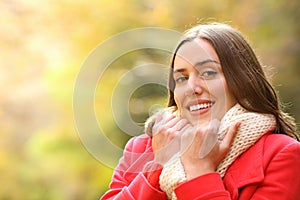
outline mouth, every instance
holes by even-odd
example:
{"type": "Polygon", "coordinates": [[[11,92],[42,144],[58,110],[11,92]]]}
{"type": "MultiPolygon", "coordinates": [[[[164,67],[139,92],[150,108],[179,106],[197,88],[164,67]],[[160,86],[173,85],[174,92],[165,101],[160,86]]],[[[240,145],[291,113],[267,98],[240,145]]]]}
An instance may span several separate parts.
{"type": "Polygon", "coordinates": [[[214,104],[214,102],[206,102],[204,103],[199,103],[193,104],[188,106],[187,109],[191,112],[199,111],[204,110],[211,108],[214,104]]]}

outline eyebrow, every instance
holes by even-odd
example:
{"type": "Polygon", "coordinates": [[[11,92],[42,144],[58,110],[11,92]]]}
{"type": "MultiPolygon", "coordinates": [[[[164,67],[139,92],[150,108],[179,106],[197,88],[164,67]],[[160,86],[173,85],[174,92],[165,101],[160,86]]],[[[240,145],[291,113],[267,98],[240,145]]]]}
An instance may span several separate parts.
{"type": "Polygon", "coordinates": [[[213,63],[220,64],[220,63],[214,60],[210,59],[207,59],[200,62],[198,62],[193,66],[200,66],[205,64],[208,63],[212,62],[213,63]]]}
{"type": "MultiPolygon", "coordinates": [[[[195,63],[194,65],[195,67],[199,67],[207,63],[211,63],[212,62],[213,63],[220,64],[220,63],[214,60],[210,59],[205,59],[207,60],[204,60],[200,62],[195,63]]],[[[174,73],[178,73],[186,71],[186,69],[184,68],[179,68],[181,69],[174,70],[173,73],[174,75],[174,73]]]]}

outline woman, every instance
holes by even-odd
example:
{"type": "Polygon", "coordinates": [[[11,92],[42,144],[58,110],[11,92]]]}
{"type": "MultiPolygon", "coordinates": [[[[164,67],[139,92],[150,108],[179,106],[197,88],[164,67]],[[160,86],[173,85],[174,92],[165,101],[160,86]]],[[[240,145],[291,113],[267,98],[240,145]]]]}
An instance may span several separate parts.
{"type": "Polygon", "coordinates": [[[110,189],[101,199],[189,199],[270,199],[274,200],[291,199],[300,199],[300,177],[298,170],[300,163],[300,146],[299,139],[296,133],[294,120],[281,110],[279,101],[274,90],[266,78],[261,65],[253,51],[242,35],[235,29],[227,25],[214,23],[206,25],[198,25],[187,32],[184,39],[179,43],[172,60],[169,81],[169,107],[149,118],[146,124],[146,135],[132,138],[128,143],[124,151],[124,155],[114,173],[110,189]]]}

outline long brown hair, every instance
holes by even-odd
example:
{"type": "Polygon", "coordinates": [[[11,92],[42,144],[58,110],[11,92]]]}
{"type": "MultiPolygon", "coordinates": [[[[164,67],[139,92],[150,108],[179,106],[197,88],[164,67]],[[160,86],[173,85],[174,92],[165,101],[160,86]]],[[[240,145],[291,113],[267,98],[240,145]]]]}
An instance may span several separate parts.
{"type": "Polygon", "coordinates": [[[210,24],[199,25],[189,30],[177,47],[172,58],[169,79],[169,97],[168,106],[177,106],[174,97],[175,82],[173,76],[174,61],[178,50],[184,43],[192,41],[197,38],[204,39],[210,42],[218,55],[227,84],[239,104],[247,110],[253,112],[271,114],[275,116],[277,122],[277,126],[273,133],[280,133],[285,134],[297,139],[300,140],[296,132],[296,126],[294,118],[283,112],[278,98],[276,92],[272,86],[268,81],[262,67],[253,50],[247,41],[239,31],[226,24],[214,23],[210,24]]]}

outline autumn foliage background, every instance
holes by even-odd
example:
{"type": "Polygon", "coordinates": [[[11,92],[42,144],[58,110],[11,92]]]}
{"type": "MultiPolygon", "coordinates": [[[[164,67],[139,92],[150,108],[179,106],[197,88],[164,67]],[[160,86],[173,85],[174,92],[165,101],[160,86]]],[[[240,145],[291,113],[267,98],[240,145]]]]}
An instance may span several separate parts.
{"type": "MultiPolygon", "coordinates": [[[[250,1],[240,0],[191,0],[187,1],[175,0],[121,0],[117,1],[101,0],[82,1],[78,0],[2,0],[0,4],[0,19],[1,23],[0,34],[0,146],[0,199],[63,199],[82,200],[98,199],[108,188],[113,169],[93,157],[83,145],[77,132],[72,109],[72,97],[77,75],[83,62],[95,47],[114,35],[130,29],[148,27],[161,27],[181,32],[203,21],[212,21],[227,22],[238,28],[248,37],[263,63],[271,68],[272,82],[280,93],[280,97],[286,104],[286,110],[300,121],[300,55],[300,29],[299,22],[300,16],[299,1],[295,0],[254,0],[250,1]]],[[[107,136],[114,144],[123,148],[130,136],[119,130],[112,117],[105,109],[110,106],[110,99],[104,97],[113,89],[115,82],[102,83],[103,90],[97,91],[95,107],[99,121],[105,120],[104,126],[107,136]]],[[[121,65],[105,76],[118,79],[126,67],[121,65]]],[[[147,101],[147,107],[152,103],[151,94],[140,91],[135,98],[147,101]]],[[[148,59],[165,59],[163,54],[149,56],[146,52],[141,51],[138,55],[141,60],[141,54],[148,59]]],[[[142,116],[141,121],[147,117],[147,109],[132,110],[135,117],[142,116]]],[[[133,54],[127,58],[123,58],[122,63],[132,64],[137,57],[133,54]]],[[[165,95],[156,95],[153,101],[164,102],[165,95]]]]}

